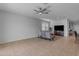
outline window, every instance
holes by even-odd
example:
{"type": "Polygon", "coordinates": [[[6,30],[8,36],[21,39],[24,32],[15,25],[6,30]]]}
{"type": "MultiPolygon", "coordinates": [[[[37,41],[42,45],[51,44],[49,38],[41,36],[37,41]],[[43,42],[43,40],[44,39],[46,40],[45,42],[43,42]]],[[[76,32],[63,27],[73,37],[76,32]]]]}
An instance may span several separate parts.
{"type": "Polygon", "coordinates": [[[49,23],[47,22],[42,22],[42,31],[48,31],[49,29],[49,23]]]}

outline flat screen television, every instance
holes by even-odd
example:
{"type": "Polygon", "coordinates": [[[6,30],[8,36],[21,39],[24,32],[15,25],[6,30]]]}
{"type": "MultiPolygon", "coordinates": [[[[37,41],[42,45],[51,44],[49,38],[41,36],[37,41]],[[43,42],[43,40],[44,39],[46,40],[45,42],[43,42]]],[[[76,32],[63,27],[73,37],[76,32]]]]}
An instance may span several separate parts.
{"type": "Polygon", "coordinates": [[[64,31],[64,25],[55,25],[54,28],[55,31],[64,31]]]}

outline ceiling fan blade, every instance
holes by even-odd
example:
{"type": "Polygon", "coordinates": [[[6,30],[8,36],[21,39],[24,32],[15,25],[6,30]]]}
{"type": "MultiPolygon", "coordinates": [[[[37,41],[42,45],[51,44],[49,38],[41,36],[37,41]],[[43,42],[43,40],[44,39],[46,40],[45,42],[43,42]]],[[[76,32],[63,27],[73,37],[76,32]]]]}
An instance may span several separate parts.
{"type": "Polygon", "coordinates": [[[46,7],[42,10],[45,11],[49,9],[51,7],[49,6],[46,7]]]}
{"type": "Polygon", "coordinates": [[[48,9],[46,8],[45,8],[41,11],[46,11],[48,9]]]}
{"type": "Polygon", "coordinates": [[[37,5],[37,9],[42,10],[42,7],[38,6],[37,5]]]}
{"type": "Polygon", "coordinates": [[[43,13],[50,13],[47,11],[48,10],[41,12],[43,13]]]}
{"type": "Polygon", "coordinates": [[[33,11],[37,12],[39,11],[35,10],[33,11]]]}
{"type": "Polygon", "coordinates": [[[37,13],[35,14],[43,13],[41,11],[33,10],[37,13]]]}

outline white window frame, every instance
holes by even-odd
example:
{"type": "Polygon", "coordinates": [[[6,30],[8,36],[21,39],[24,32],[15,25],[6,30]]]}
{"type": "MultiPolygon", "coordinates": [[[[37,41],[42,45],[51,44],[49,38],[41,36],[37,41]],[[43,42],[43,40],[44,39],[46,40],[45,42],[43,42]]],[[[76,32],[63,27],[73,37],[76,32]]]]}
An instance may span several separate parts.
{"type": "Polygon", "coordinates": [[[47,22],[43,21],[42,24],[42,31],[49,31],[49,22],[47,22]]]}

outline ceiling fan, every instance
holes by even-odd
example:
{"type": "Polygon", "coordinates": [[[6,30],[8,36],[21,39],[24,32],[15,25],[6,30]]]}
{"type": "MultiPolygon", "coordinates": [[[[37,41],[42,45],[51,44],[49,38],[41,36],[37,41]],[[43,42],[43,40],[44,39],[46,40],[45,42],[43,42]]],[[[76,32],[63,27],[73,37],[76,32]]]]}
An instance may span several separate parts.
{"type": "Polygon", "coordinates": [[[34,10],[36,13],[37,14],[41,14],[39,15],[45,14],[49,14],[50,10],[48,9],[52,6],[46,6],[48,5],[44,4],[45,6],[44,7],[38,6],[36,10],[35,8],[34,10]]]}

